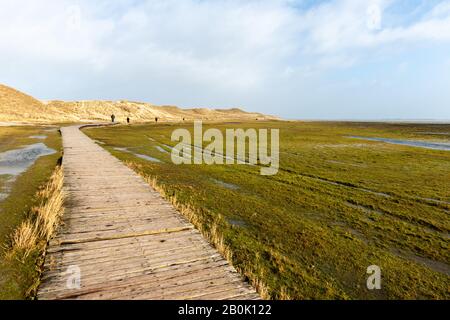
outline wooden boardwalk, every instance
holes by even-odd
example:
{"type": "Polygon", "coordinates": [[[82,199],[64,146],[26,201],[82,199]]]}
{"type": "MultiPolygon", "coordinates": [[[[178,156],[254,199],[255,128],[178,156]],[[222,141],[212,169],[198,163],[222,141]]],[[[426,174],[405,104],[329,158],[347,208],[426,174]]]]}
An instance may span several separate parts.
{"type": "Polygon", "coordinates": [[[50,243],[47,251],[42,282],[38,292],[38,299],[260,299],[254,289],[246,283],[229,263],[203,238],[201,234],[139,176],[81,132],[78,126],[62,128],[64,151],[63,165],[65,178],[64,189],[67,194],[66,209],[61,226],[55,238],[50,243]]]}

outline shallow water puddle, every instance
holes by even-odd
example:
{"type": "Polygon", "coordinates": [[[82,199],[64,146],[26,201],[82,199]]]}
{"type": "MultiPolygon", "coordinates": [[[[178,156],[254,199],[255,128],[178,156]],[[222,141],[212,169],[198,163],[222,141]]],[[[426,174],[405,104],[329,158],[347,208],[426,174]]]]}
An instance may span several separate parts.
{"type": "Polygon", "coordinates": [[[2,179],[1,183],[0,184],[0,202],[6,199],[9,195],[10,194],[12,185],[15,180],[15,176],[7,175],[0,175],[0,179],[2,179]]]}
{"type": "Polygon", "coordinates": [[[439,261],[434,260],[429,258],[417,255],[407,251],[396,248],[392,248],[391,251],[393,254],[399,257],[412,261],[416,263],[421,264],[433,270],[434,271],[450,276],[450,266],[446,263],[439,261]]]}
{"type": "Polygon", "coordinates": [[[226,219],[228,223],[232,225],[232,226],[241,227],[247,227],[248,225],[245,221],[238,219],[233,219],[229,218],[227,219],[226,219]]]}
{"type": "Polygon", "coordinates": [[[139,158],[149,161],[154,162],[161,163],[162,161],[156,158],[146,155],[133,153],[133,155],[134,155],[139,158]]]}
{"type": "Polygon", "coordinates": [[[339,161],[333,160],[325,160],[325,162],[333,164],[348,166],[363,168],[361,167],[367,167],[367,165],[361,164],[352,163],[339,161]]]}
{"type": "Polygon", "coordinates": [[[361,210],[366,213],[373,213],[377,215],[384,215],[384,213],[382,211],[376,210],[366,207],[362,205],[359,205],[348,202],[346,202],[346,206],[347,205],[355,209],[357,209],[361,210]]]}
{"type": "Polygon", "coordinates": [[[54,149],[49,148],[43,143],[38,143],[36,144],[30,145],[20,149],[9,150],[0,154],[0,175],[11,175],[15,176],[20,174],[27,170],[38,158],[56,153],[54,149]]]}
{"type": "Polygon", "coordinates": [[[240,187],[236,185],[229,183],[224,182],[220,180],[215,179],[211,179],[214,183],[227,189],[234,190],[238,190],[240,187]]]}
{"type": "Polygon", "coordinates": [[[48,148],[44,143],[39,143],[30,145],[20,149],[9,150],[0,154],[0,175],[6,175],[7,177],[0,189],[0,201],[4,200],[8,197],[12,185],[16,177],[26,171],[38,158],[56,153],[55,149],[48,148]]]}
{"type": "Polygon", "coordinates": [[[387,198],[391,198],[392,197],[388,194],[367,189],[362,187],[352,186],[346,184],[341,182],[333,181],[332,181],[318,177],[306,175],[301,175],[307,178],[315,179],[315,180],[319,181],[332,185],[350,188],[364,192],[369,193],[387,198]]]}
{"type": "MultiPolygon", "coordinates": [[[[182,150],[171,146],[166,144],[161,144],[165,147],[169,149],[173,152],[180,154],[182,150]]],[[[186,147],[184,147],[186,151],[192,153],[192,149],[188,146],[186,144],[186,147]]],[[[185,155],[188,159],[192,159],[192,157],[189,153],[185,155]]]]}
{"type": "Polygon", "coordinates": [[[351,227],[347,224],[344,222],[339,221],[335,221],[331,223],[331,226],[337,227],[339,229],[353,236],[366,244],[369,244],[370,242],[368,238],[362,232],[351,227]]]}
{"type": "Polygon", "coordinates": [[[411,140],[390,139],[386,138],[369,137],[355,136],[347,136],[347,138],[357,139],[371,141],[383,142],[393,144],[410,146],[430,149],[437,150],[450,151],[450,143],[443,143],[431,142],[411,140]]]}
{"type": "Polygon", "coordinates": [[[450,205],[450,202],[442,200],[440,200],[431,198],[415,197],[418,199],[431,202],[438,204],[445,204],[450,205]]]}
{"type": "Polygon", "coordinates": [[[29,136],[29,138],[34,139],[39,139],[43,140],[47,138],[47,136],[45,135],[35,135],[33,136],[29,136]]]}
{"type": "Polygon", "coordinates": [[[125,148],[115,147],[114,150],[123,152],[132,154],[137,157],[148,161],[159,163],[163,162],[162,161],[158,159],[147,155],[135,153],[129,150],[127,149],[129,148],[125,148]]]}
{"type": "Polygon", "coordinates": [[[162,153],[170,153],[168,151],[164,149],[160,146],[155,146],[156,149],[162,153]]]}

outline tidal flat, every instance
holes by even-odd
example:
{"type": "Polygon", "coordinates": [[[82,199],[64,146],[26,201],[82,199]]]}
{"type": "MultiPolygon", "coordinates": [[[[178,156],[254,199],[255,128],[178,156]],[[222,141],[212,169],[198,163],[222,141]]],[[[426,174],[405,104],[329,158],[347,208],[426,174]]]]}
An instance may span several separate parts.
{"type": "Polygon", "coordinates": [[[175,197],[178,202],[196,209],[196,218],[207,229],[214,224],[221,233],[224,245],[232,252],[229,259],[251,281],[260,283],[273,299],[450,299],[450,217],[450,151],[350,138],[352,136],[417,141],[444,145],[449,143],[450,125],[438,124],[339,122],[255,122],[204,124],[205,129],[216,128],[222,131],[229,128],[280,128],[280,170],[274,176],[260,176],[258,166],[238,165],[174,165],[171,161],[170,153],[162,153],[160,149],[170,150],[177,143],[170,140],[171,133],[178,128],[193,129],[192,123],[174,124],[152,124],[86,129],[84,132],[121,160],[126,162],[144,177],[153,177],[166,196],[175,197]],[[367,268],[375,264],[381,268],[382,290],[367,290],[367,268]],[[120,152],[115,148],[127,148],[138,154],[160,159],[159,163],[148,161],[131,153],[120,152]]]}

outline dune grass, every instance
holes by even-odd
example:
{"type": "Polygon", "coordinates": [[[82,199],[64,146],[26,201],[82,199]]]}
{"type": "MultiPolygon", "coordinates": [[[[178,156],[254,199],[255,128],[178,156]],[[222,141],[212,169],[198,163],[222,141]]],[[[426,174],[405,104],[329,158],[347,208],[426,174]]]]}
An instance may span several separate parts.
{"type": "Polygon", "coordinates": [[[42,142],[58,152],[51,155],[41,157],[30,167],[25,172],[11,180],[10,177],[0,176],[0,189],[4,189],[6,182],[8,197],[0,202],[0,299],[23,299],[32,297],[40,271],[38,265],[42,258],[42,243],[51,231],[51,220],[43,217],[49,217],[48,213],[53,211],[58,202],[54,197],[56,178],[60,173],[54,173],[61,156],[61,138],[59,133],[55,128],[26,126],[28,127],[0,127],[0,152],[16,149],[28,145],[42,142]],[[45,135],[46,139],[34,139],[29,137],[39,135],[45,135]]]}
{"type": "Polygon", "coordinates": [[[89,129],[85,132],[118,158],[126,162],[147,179],[180,208],[189,208],[191,220],[216,246],[226,248],[226,257],[268,297],[278,299],[444,299],[450,298],[449,279],[450,186],[450,152],[351,139],[351,135],[449,142],[450,125],[359,123],[255,122],[215,124],[210,126],[223,130],[227,128],[279,128],[281,143],[281,168],[276,176],[260,176],[258,167],[239,165],[172,165],[168,145],[175,145],[170,140],[171,132],[180,125],[144,125],[89,129]],[[371,291],[366,288],[367,267],[374,264],[380,266],[382,271],[382,289],[371,291]],[[119,151],[117,147],[160,159],[161,163],[147,161],[132,154],[119,151]]]}

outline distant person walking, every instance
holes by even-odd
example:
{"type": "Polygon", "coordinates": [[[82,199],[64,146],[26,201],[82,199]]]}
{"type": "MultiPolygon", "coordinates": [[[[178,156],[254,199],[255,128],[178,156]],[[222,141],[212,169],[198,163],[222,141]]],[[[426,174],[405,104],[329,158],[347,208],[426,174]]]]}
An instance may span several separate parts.
{"type": "Polygon", "coordinates": [[[128,124],[130,124],[130,118],[128,116],[127,119],[126,119],[128,124]]]}
{"type": "Polygon", "coordinates": [[[111,118],[112,123],[116,122],[115,121],[115,115],[113,114],[112,113],[111,118]]]}
{"type": "Polygon", "coordinates": [[[157,123],[159,119],[158,117],[155,117],[155,122],[157,123]]]}

